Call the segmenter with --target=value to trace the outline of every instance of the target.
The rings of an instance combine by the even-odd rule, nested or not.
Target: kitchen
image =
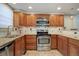
[[[63,3],[15,3],[17,4],[9,3],[1,3],[0,6],[0,21],[1,19],[0,24],[0,56],[79,56],[79,23],[78,25],[79,21],[79,6],[78,8],[79,4],[79,3],[65,3],[67,4]]]

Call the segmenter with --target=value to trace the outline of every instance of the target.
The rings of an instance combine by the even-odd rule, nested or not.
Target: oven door
[[[42,37],[43,38],[38,38],[38,44],[49,44],[50,42],[50,38],[46,38]]]

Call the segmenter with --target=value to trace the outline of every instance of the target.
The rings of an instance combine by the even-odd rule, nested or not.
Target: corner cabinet
[[[64,27],[64,15],[50,15],[49,20],[49,22],[50,26],[59,27]]]

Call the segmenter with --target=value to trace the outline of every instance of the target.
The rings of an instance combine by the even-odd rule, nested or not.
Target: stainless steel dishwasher
[[[12,42],[10,42],[0,47],[0,56],[14,56],[14,43]]]

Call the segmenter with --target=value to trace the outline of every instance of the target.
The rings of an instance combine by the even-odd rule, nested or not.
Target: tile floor
[[[54,50],[46,51],[38,51],[32,50],[28,50],[26,54],[23,56],[63,56],[58,50]]]

